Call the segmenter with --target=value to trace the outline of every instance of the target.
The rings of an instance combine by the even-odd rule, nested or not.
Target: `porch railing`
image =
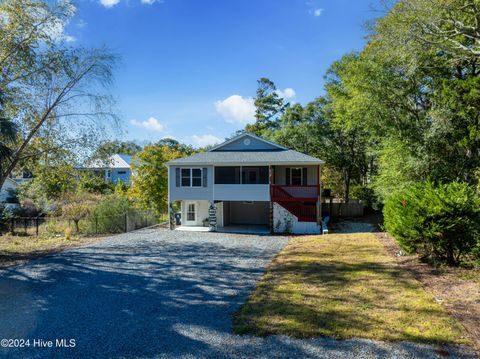
[[[297,186],[293,186],[279,185],[271,184],[270,187],[270,193],[272,200],[277,201],[317,201],[318,196],[319,192],[319,185]]]

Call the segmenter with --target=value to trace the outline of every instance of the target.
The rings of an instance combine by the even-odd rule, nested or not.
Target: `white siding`
[[[291,213],[283,207],[277,203],[273,203],[273,225],[274,233],[281,233],[304,234],[320,234],[321,230],[320,226],[315,222],[299,222],[297,217]]]
[[[203,220],[207,219],[209,215],[208,213],[208,209],[211,204],[207,201],[182,201],[181,206],[182,226],[203,226]],[[192,202],[196,204],[196,221],[193,223],[186,223],[187,213],[187,204]]]

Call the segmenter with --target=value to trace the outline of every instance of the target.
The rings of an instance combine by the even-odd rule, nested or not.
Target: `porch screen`
[[[236,166],[222,166],[218,167],[215,167],[215,184],[240,184],[240,167]]]
[[[268,166],[259,166],[257,167],[242,167],[242,184],[269,184],[269,170]]]

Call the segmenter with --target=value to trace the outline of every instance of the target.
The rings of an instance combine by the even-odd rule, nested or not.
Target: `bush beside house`
[[[451,265],[458,265],[463,261],[473,257],[479,259],[480,239],[480,198],[476,190],[467,184],[455,182],[436,186],[430,182],[412,185],[390,196],[387,200],[384,207],[385,227],[397,240],[404,249],[410,253],[415,252],[420,254],[424,257],[442,261]]]

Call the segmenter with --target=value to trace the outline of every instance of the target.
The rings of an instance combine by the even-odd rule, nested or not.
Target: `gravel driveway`
[[[6,357],[56,357],[60,358],[81,357],[90,358],[103,357],[226,358],[236,357],[261,358],[283,357],[287,358],[348,357],[355,358],[378,357],[434,357],[439,354],[434,346],[409,343],[382,343],[366,340],[337,341],[330,338],[296,340],[280,336],[260,338],[231,335],[231,315],[245,300],[269,261],[286,243],[288,239],[281,237],[183,232],[158,229],[149,229],[113,237],[90,246],[71,250],[0,271],[0,338],[30,339],[30,348],[0,348],[0,355]],[[33,340],[52,340],[63,339],[75,339],[75,348],[33,348]],[[476,357],[464,348],[448,347],[450,357]]]

